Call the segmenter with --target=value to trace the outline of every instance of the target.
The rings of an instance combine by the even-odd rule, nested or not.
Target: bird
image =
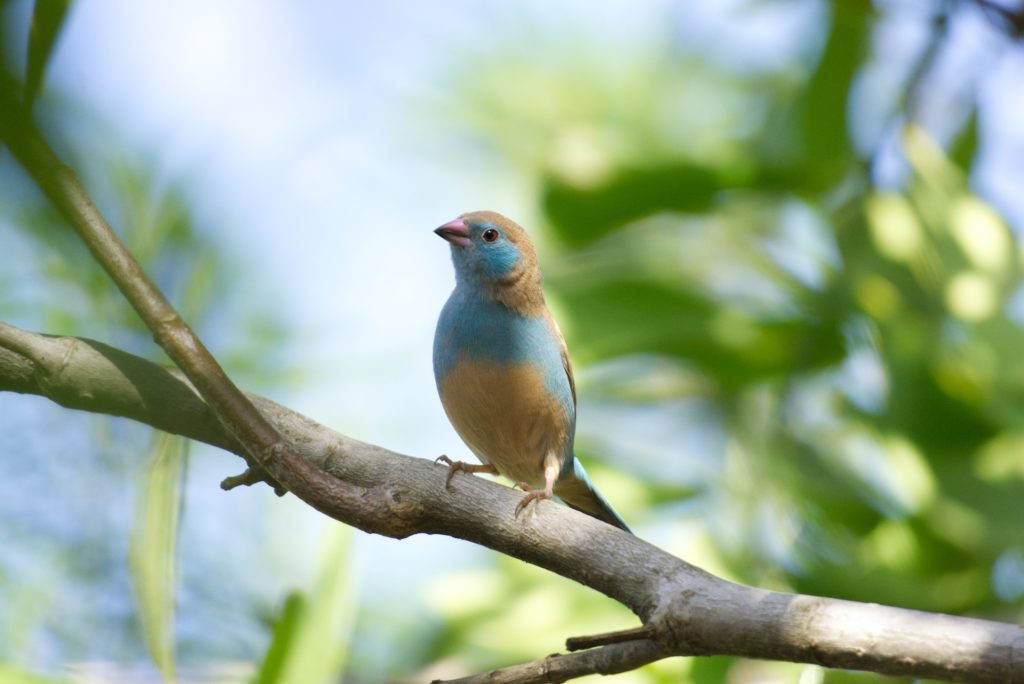
[[[467,212],[433,231],[449,243],[455,274],[455,287],[440,313],[433,343],[433,367],[440,400],[454,429],[482,464],[472,464],[442,456],[435,460],[449,465],[446,488],[457,472],[497,474],[508,478],[527,493],[514,510],[516,518],[531,502],[558,496],[568,506],[630,533],[628,525],[595,487],[574,452],[576,397],[574,376],[563,335],[546,305],[536,251],[525,229],[496,211]]]

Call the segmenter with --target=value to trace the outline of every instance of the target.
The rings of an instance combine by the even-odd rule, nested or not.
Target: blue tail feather
[[[596,518],[632,534],[629,527],[606,499],[597,491],[585,470],[578,460],[574,458],[574,466],[572,471],[563,476],[554,486],[554,492],[568,505],[572,508]]]

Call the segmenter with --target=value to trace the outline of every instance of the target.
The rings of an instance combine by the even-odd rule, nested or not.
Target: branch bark
[[[366,531],[401,538],[417,533],[444,534],[473,542],[545,568],[590,587],[630,607],[650,630],[651,637],[545,659],[460,681],[535,682],[561,681],[585,674],[623,671],[668,656],[720,654],[808,663],[889,674],[971,682],[1024,682],[1024,628],[1010,624],[825,598],[768,591],[736,584],[711,575],[641,540],[558,504],[542,501],[517,519],[511,515],[520,497],[514,490],[474,477],[456,476],[449,491],[445,487],[446,468],[347,437],[269,400],[249,394],[259,410],[323,480],[327,491],[335,479],[364,492],[358,515],[351,515],[349,506],[328,509],[327,514]],[[181,374],[92,340],[44,336],[0,323],[0,390],[43,395],[66,407],[128,417],[243,455],[244,451]]]

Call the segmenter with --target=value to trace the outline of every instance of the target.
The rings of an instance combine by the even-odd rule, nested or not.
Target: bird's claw
[[[434,464],[443,463],[449,466],[446,478],[445,488],[449,489],[452,478],[457,471],[463,469],[466,464],[461,461],[453,461],[446,455],[442,455],[435,459]]]
[[[517,482],[516,485],[527,493],[517,505],[514,512],[514,517],[517,518],[520,513],[534,500],[549,499],[552,497],[552,492],[545,489],[534,489],[525,482]]]
[[[434,463],[446,463],[449,467],[445,485],[446,489],[450,488],[450,484],[454,476],[459,470],[470,474],[481,472],[497,474],[497,470],[493,466],[469,464],[462,461],[454,461],[445,455],[441,455],[435,459]]]

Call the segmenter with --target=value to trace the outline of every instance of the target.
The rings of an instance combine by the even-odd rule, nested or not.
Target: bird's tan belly
[[[529,364],[498,364],[482,361],[462,360],[444,379],[441,389],[441,399],[449,418],[461,437],[483,463],[492,465],[503,475],[514,481],[543,486],[543,459],[550,452],[561,458],[565,450],[571,427],[571,418],[565,408],[547,392],[542,373]]]

